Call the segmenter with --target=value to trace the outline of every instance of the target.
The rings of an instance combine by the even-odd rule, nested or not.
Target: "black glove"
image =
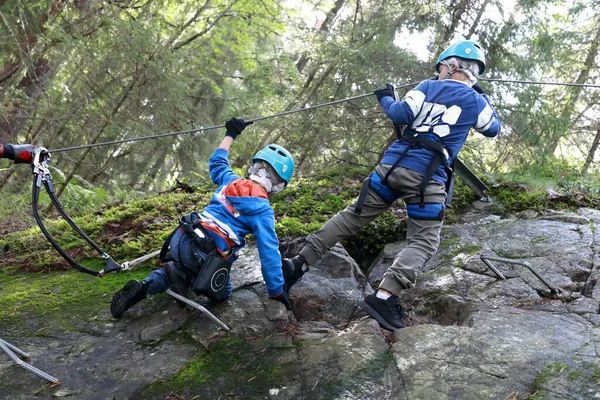
[[[305,272],[301,269],[306,262],[305,258],[301,254],[291,259],[282,259],[282,270],[285,283],[284,284],[284,291],[289,292],[294,284],[300,280],[304,274],[304,273],[308,271],[308,267]]]
[[[388,96],[394,98],[394,90],[392,85],[388,83],[386,83],[386,87],[384,88],[377,89],[373,92],[376,96],[378,101],[380,102],[383,97]]]
[[[476,92],[480,94],[484,94],[486,93],[484,89],[476,82],[472,87]]]
[[[272,297],[271,298],[273,299],[281,302],[286,306],[287,310],[292,310],[292,306],[290,301],[288,293],[284,290],[283,291],[280,295]]]
[[[32,163],[33,159],[32,152],[36,146],[29,144],[22,145],[0,144],[0,158],[7,158],[14,161],[14,163]]]
[[[226,131],[226,136],[231,136],[234,140],[248,125],[253,124],[253,121],[246,122],[243,118],[233,118],[229,120],[225,123]]]

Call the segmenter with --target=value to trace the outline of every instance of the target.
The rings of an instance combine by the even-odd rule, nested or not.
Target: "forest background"
[[[369,93],[388,82],[401,86],[433,77],[436,56],[455,39],[478,40],[487,54],[487,69],[483,78],[579,84],[570,86],[481,81],[502,119],[503,131],[494,141],[472,135],[459,157],[490,184],[498,181],[552,183],[554,190],[592,202],[600,198],[596,162],[600,134],[599,93],[599,85],[600,1],[535,1],[457,0],[450,2],[357,0],[351,1],[193,0],[76,0],[0,0],[0,143],[30,143],[56,149],[221,125],[230,117],[256,118]],[[208,158],[223,134],[223,128],[162,138],[55,153],[51,163],[57,194],[71,213],[166,190],[178,182],[206,183]],[[310,178],[347,166],[372,169],[395,134],[373,95],[356,100],[257,122],[239,137],[231,154],[232,165],[242,174],[250,156],[271,141],[289,148],[296,160],[296,178]],[[29,217],[30,169],[0,159],[0,217],[4,220]]]

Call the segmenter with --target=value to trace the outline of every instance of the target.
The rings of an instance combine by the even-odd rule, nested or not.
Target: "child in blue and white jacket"
[[[227,133],[210,158],[209,165],[211,179],[218,187],[209,203],[202,212],[196,214],[203,228],[210,236],[219,253],[232,262],[236,260],[235,252],[245,246],[245,236],[252,233],[255,237],[261,263],[261,271],[270,297],[281,302],[289,309],[291,308],[288,292],[291,287],[303,274],[302,270],[294,271],[292,264],[285,264],[282,270],[282,261],[279,251],[279,243],[276,235],[274,212],[269,201],[269,197],[279,192],[287,185],[293,173],[294,165],[291,154],[281,146],[269,144],[252,158],[253,164],[249,169],[249,179],[245,179],[234,173],[229,164],[228,157],[230,147],[234,140],[252,121],[247,122],[240,118],[233,118],[226,122]],[[165,292],[170,287],[176,292],[185,296],[188,288],[192,285],[197,275],[191,271],[200,269],[207,256],[190,236],[177,229],[170,242],[170,252],[177,263],[170,263],[155,271],[142,281],[131,280],[113,296],[111,304],[111,313],[116,318],[120,317],[125,311],[148,295]],[[219,301],[228,298],[232,292],[232,286],[230,278],[218,297]]]
[[[324,224],[322,228],[308,236],[305,244],[298,255],[289,261],[295,265],[314,265],[336,243],[353,235],[388,209],[396,199],[401,198],[407,205],[408,222],[407,233],[407,245],[398,253],[375,293],[367,295],[358,305],[387,329],[393,330],[405,327],[402,321],[404,314],[398,302],[398,296],[402,290],[414,287],[418,271],[436,252],[439,244],[445,209],[447,173],[446,166],[452,164],[466,140],[471,128],[488,137],[495,137],[501,130],[501,124],[487,96],[477,82],[477,77],[485,71],[485,57],[482,49],[477,43],[465,40],[453,44],[440,54],[436,67],[439,78],[422,82],[400,101],[396,99],[391,85],[375,90],[374,94],[385,113],[397,126],[405,126],[404,135],[389,146],[379,164],[364,185],[359,198]]]

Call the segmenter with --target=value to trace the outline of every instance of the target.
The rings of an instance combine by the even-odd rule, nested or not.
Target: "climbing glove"
[[[292,306],[290,301],[288,293],[284,290],[283,289],[282,293],[277,296],[270,297],[273,299],[281,302],[286,306],[287,310],[292,310]]]
[[[14,161],[14,163],[32,163],[33,159],[32,151],[34,150],[36,146],[29,144],[19,145],[3,144],[5,145],[0,144],[0,158],[7,158]]]
[[[389,83],[386,83],[386,87],[384,88],[380,88],[375,90],[374,93],[376,96],[378,101],[380,102],[383,97],[388,96],[394,98],[394,90],[393,86]]]
[[[484,94],[486,93],[484,89],[476,82],[472,87],[476,92],[480,94]]]
[[[245,129],[247,125],[253,124],[253,121],[246,122],[243,118],[232,118],[227,121],[225,125],[226,129],[226,135],[234,139]]]

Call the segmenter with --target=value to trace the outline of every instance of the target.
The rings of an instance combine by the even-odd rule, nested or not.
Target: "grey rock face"
[[[190,297],[208,309],[232,329],[226,333],[197,310],[179,308],[169,296],[158,295],[133,307],[120,320],[111,319],[108,309],[78,324],[76,331],[57,326],[45,335],[15,334],[9,328],[0,337],[32,354],[31,364],[60,378],[60,385],[54,387],[0,355],[1,395],[11,399],[188,399],[199,398],[316,399],[588,399],[600,397],[600,286],[600,210],[582,209],[575,213],[526,213],[508,220],[489,214],[489,203],[477,202],[461,218],[461,223],[444,228],[439,251],[420,272],[416,287],[400,294],[408,327],[391,333],[383,329],[357,307],[361,298],[375,287],[399,250],[407,244],[403,241],[389,244],[380,259],[366,276],[341,246],[335,246],[289,293],[295,310],[289,313],[281,303],[269,299],[263,282],[257,250],[249,245],[231,270],[235,291],[230,299],[217,303],[201,297]],[[525,262],[561,293],[556,295],[527,268],[498,261],[491,261],[507,280],[500,279],[481,259],[482,254]]]

